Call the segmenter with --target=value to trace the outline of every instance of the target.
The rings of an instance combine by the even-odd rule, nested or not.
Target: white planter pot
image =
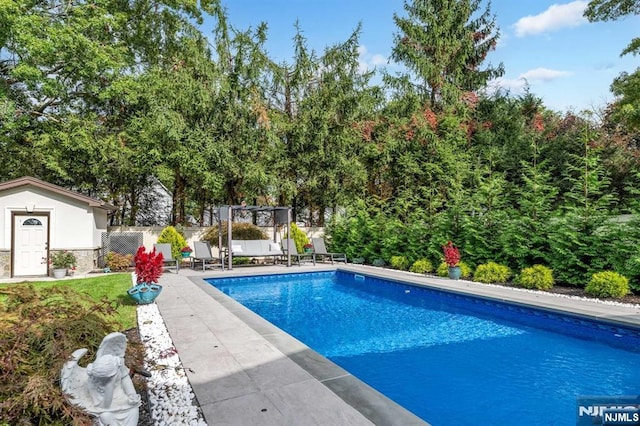
[[[53,277],[59,279],[65,277],[67,273],[67,269],[66,268],[64,269],[53,269]]]

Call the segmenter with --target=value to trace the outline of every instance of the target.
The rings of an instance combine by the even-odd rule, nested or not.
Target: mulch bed
[[[122,332],[127,336],[128,343],[125,363],[130,368],[144,369],[145,350],[144,346],[140,338],[137,327]],[[146,378],[139,374],[134,374],[132,381],[137,392],[141,397],[141,404],[139,414],[138,426],[155,426],[151,414],[147,390]]]

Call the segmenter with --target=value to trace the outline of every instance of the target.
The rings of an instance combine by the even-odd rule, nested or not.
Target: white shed
[[[116,208],[104,202],[32,177],[23,177],[0,184],[0,277],[45,276],[49,275],[48,260],[50,252],[66,250],[73,252],[78,259],[78,271],[88,271],[94,268],[101,244],[101,234],[107,231],[108,214]]]

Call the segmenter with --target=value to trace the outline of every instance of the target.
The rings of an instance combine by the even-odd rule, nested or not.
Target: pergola
[[[273,241],[277,243],[277,233],[278,225],[282,225],[286,224],[286,234],[291,236],[290,231],[291,215],[292,207],[256,206],[249,206],[244,204],[238,205],[228,205],[219,207],[219,223],[225,220],[227,221],[227,234],[228,270],[233,270],[233,255],[230,249],[232,245],[232,231],[233,213],[238,211],[247,212],[271,212],[274,224],[273,235]],[[291,251],[289,246],[290,238],[287,238],[287,266],[291,266]],[[222,234],[219,232],[219,246],[222,250]]]

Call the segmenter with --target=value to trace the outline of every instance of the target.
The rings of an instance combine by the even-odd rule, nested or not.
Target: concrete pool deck
[[[574,299],[477,283],[422,276],[398,271],[349,264],[345,265],[264,266],[235,268],[231,271],[181,269],[178,274],[170,272],[163,274],[160,281],[164,288],[156,303],[180,357],[208,425],[422,425],[426,423],[303,344],[236,302],[203,280],[207,278],[303,272],[331,271],[337,268],[454,292],[569,313],[640,328],[640,306],[625,306]]]

